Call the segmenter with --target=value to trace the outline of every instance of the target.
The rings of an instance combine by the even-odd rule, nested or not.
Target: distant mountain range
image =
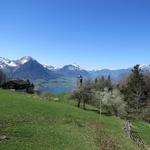
[[[79,75],[81,75],[85,77],[89,77],[91,76],[90,72],[80,68],[80,66],[73,64],[67,65],[59,69],[49,65],[43,65],[31,57],[27,56],[26,56],[16,60],[11,60],[4,58],[0,57],[0,68],[6,72],[9,76],[10,77],[15,79],[17,78],[34,80],[41,79],[48,80],[53,79],[64,76],[67,77],[76,77]]]
[[[87,78],[87,77],[94,78],[102,76],[106,76],[110,75],[112,79],[117,81],[126,76],[131,72],[131,68],[133,67],[126,69],[122,69],[114,70],[106,69],[90,71],[83,69],[78,65],[74,64],[66,65],[64,67],[60,68],[56,68],[50,65],[44,65],[29,56],[25,56],[17,60],[11,60],[6,58],[0,57],[0,68],[7,73],[8,76],[13,79],[27,79],[31,80],[36,83],[38,83],[39,86],[43,86],[44,84],[44,89],[49,89],[47,88],[51,85],[47,85],[47,81],[53,81],[53,86],[55,82],[58,86],[58,80],[59,82],[61,81],[60,85],[64,85],[64,81],[66,86],[69,84],[69,85],[70,86],[64,89],[72,89],[71,86],[75,87],[75,82],[72,82],[71,80],[75,81],[75,78],[80,75]],[[146,72],[150,72],[150,65],[141,65],[140,67],[144,73]],[[70,85],[71,82],[74,85]],[[55,88],[56,89],[58,88],[54,86]],[[46,84],[46,88],[45,86]]]
[[[0,65],[1,69],[3,69],[7,74],[10,78],[17,79],[29,79],[33,81],[34,80],[41,79],[48,80],[56,78],[60,76],[54,72],[46,68],[34,59],[30,57],[25,56],[20,59],[16,60],[11,60],[4,58],[0,57]]]

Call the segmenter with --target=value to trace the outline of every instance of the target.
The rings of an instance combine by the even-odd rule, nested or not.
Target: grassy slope
[[[145,145],[148,145],[146,146],[150,148],[150,124],[149,124],[145,122],[137,121],[133,121],[132,123],[133,125],[133,129],[134,127],[135,131],[139,132],[140,137],[144,140]]]
[[[99,137],[102,136],[102,130],[105,131],[106,137],[116,142],[122,150],[136,150],[137,148],[132,142],[126,135],[123,130],[123,124],[122,120],[114,117],[110,117],[102,116],[101,126],[99,126],[99,116],[93,112],[89,111],[84,111],[73,106],[69,104],[58,102],[54,102],[44,101],[37,97],[33,98],[33,97],[25,94],[6,91],[0,89],[0,135],[5,135],[10,139],[6,140],[0,141],[0,149],[7,150],[70,150],[95,150],[99,149]]]

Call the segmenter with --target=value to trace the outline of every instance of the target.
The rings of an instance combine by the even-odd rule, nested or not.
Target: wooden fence
[[[139,132],[134,131],[132,127],[132,124],[127,120],[125,120],[125,130],[127,133],[129,137],[130,138],[135,142],[140,149],[141,150],[146,150],[145,145],[144,147],[144,143],[142,139],[138,133]]]

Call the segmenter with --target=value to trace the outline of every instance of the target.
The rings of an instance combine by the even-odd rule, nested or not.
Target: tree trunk
[[[80,108],[81,99],[78,99],[78,108]]]
[[[85,101],[83,99],[83,109],[85,110],[86,109],[85,105]]]

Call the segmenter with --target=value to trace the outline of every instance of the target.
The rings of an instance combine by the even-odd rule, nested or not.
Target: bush
[[[101,107],[103,109],[101,110],[107,113],[107,114],[119,116],[125,116],[126,114],[125,107],[126,109],[126,103],[124,102],[124,98],[123,96],[118,89],[114,89],[111,91],[109,91],[106,87],[105,90],[101,92],[100,91],[98,95],[96,91],[97,103],[99,105],[97,105],[99,109]],[[99,99],[98,97],[99,94]],[[100,105],[101,103],[101,106]]]

